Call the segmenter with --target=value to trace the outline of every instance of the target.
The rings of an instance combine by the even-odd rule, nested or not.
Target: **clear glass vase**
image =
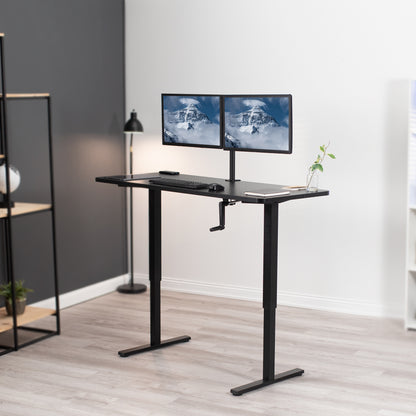
[[[319,179],[319,170],[315,169],[316,170],[308,170],[308,172],[306,180],[306,190],[309,192],[316,192],[318,191]]]

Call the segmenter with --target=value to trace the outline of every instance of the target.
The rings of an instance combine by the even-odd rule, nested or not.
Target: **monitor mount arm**
[[[224,199],[223,200],[219,202],[219,225],[215,227],[210,228],[211,232],[215,231],[224,230],[225,228],[225,207],[235,205],[237,201],[234,200]]]

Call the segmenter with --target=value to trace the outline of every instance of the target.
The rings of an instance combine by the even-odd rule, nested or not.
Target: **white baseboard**
[[[288,292],[278,292],[278,304],[289,306],[320,310],[357,315],[403,319],[404,314],[404,310],[397,305],[388,305],[359,301],[352,299],[332,298]]]
[[[112,278],[63,294],[59,296],[60,308],[63,309],[92,299],[112,292],[120,285],[128,282],[128,274],[127,274]],[[53,297],[30,305],[32,306],[55,309],[55,298]]]
[[[297,307],[358,315],[397,318],[402,318],[404,313],[400,305],[388,305],[365,302],[352,299],[333,298],[289,292],[278,291],[278,305]],[[180,292],[261,302],[262,298],[262,290],[248,287],[197,282],[167,277],[163,277],[162,282],[162,289]],[[128,273],[64,294],[60,296],[60,305],[62,309],[94,298],[115,291],[118,286],[128,282]],[[54,308],[54,298],[50,298],[32,305],[47,308]],[[148,284],[148,275],[135,273],[134,282]]]
[[[291,292],[278,291],[277,300],[278,305],[290,306],[303,308],[320,310],[358,315],[395,318],[403,318],[404,310],[398,305],[390,305],[371,303],[352,299],[334,298],[303,294]],[[194,282],[167,277],[162,278],[162,287],[169,290],[197,294],[246,300],[260,302],[262,301],[262,290],[260,289],[238,286],[214,284],[210,283]],[[137,275],[138,280],[147,279],[147,276],[141,275]]]
[[[216,284],[199,282],[195,282],[167,277],[162,278],[162,288],[165,289],[180,292],[212,296],[222,297],[260,302],[262,301],[262,291],[258,289],[240,286],[236,286],[221,284]]]

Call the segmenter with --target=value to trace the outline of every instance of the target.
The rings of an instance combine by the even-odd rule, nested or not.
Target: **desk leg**
[[[131,355],[162,348],[175,344],[189,341],[191,338],[187,335],[169,339],[161,342],[161,291],[160,293],[161,285],[161,191],[149,189],[149,269],[150,291],[150,344],[119,351],[120,357],[126,357]]]
[[[263,345],[263,379],[231,389],[232,394],[238,396],[253,390],[288,379],[293,377],[302,375],[305,371],[298,368],[275,375],[275,331],[277,296],[277,276],[278,254],[278,204],[264,204],[264,243],[263,266],[263,298],[264,320]]]

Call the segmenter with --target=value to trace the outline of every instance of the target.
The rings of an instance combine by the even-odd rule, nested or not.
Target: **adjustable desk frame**
[[[220,183],[226,188],[221,192],[210,192],[206,189],[197,190],[150,184],[147,180],[125,182],[118,177],[107,177],[95,178],[99,182],[110,183],[128,187],[143,187],[149,189],[149,269],[150,291],[150,344],[145,345],[119,351],[120,357],[127,357],[131,355],[162,348],[175,344],[189,341],[191,337],[186,335],[161,341],[160,296],[161,274],[161,190],[220,198],[227,198],[248,203],[264,204],[263,301],[264,316],[263,347],[263,376],[260,380],[231,389],[232,395],[240,395],[256,389],[294,377],[303,375],[304,370],[297,368],[275,375],[275,333],[277,298],[278,246],[278,226],[279,204],[292,199],[308,198],[329,195],[328,191],[321,190],[311,193],[304,191],[293,191],[288,195],[264,199],[256,197],[248,197],[243,193],[249,190],[253,191],[266,188],[281,191],[282,187],[278,185],[269,185],[246,182],[229,182],[216,178],[197,177],[185,175],[180,175],[175,178],[211,183]],[[165,176],[155,173],[147,176]]]

